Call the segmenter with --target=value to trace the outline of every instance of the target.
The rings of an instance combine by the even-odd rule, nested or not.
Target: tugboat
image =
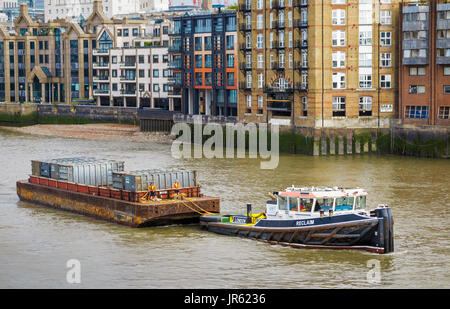
[[[267,202],[265,210],[259,214],[252,214],[251,204],[247,204],[247,214],[208,214],[200,217],[200,223],[207,230],[221,234],[242,236],[274,244],[298,248],[329,249],[357,249],[382,254],[394,251],[393,220],[391,209],[386,205],[381,205],[370,211],[366,209],[367,191],[360,188],[351,189],[351,188],[304,187],[298,188],[293,186],[279,192],[270,193],[272,199]]]

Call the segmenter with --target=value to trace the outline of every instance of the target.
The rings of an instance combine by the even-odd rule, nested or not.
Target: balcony
[[[127,62],[122,62],[120,65],[120,67],[122,67],[135,68],[136,66],[136,62],[129,62],[125,61]]]
[[[245,62],[241,62],[239,68],[240,66],[240,70],[252,70],[251,64]]]
[[[251,91],[252,87],[250,85],[249,86],[247,82],[240,82],[239,85],[239,89],[247,91]]]
[[[172,88],[174,89],[169,89],[168,94],[170,96],[181,96],[181,88]]]
[[[169,66],[170,69],[182,69],[182,61],[180,60],[176,60],[169,62],[168,66]]]
[[[107,55],[109,53],[109,49],[94,49],[93,52],[94,57],[96,55]]]
[[[182,45],[180,44],[175,44],[171,46],[169,46],[168,51],[171,53],[177,53],[182,52]]]
[[[308,83],[302,83],[298,82],[294,84],[294,90],[300,92],[306,92],[308,89]]]
[[[308,0],[293,0],[293,7],[307,7],[308,5]]]
[[[93,79],[94,82],[109,81],[109,76],[94,76]]]
[[[294,48],[305,49],[307,49],[308,45],[308,41],[306,40],[295,40],[294,43]]]
[[[121,89],[121,94],[123,95],[125,95],[130,96],[128,95],[136,96],[136,90],[134,89]]]
[[[239,7],[239,11],[242,12],[250,12],[251,10],[251,6],[247,6],[247,4],[240,4]]]
[[[136,80],[136,76],[121,76],[120,79],[121,81],[126,82],[135,82]]]
[[[107,68],[109,67],[109,63],[101,62],[97,62],[93,64],[93,67],[96,68]]]
[[[285,87],[283,88],[270,86],[266,85],[264,88],[264,92],[267,93],[293,93],[293,88],[289,87]]]
[[[182,85],[182,81],[181,77],[169,77],[168,80],[169,86],[176,87],[181,87]]]
[[[272,62],[270,66],[272,71],[273,70],[281,71],[285,70],[285,66],[281,64],[278,62]]]
[[[272,101],[268,101],[267,110],[270,111],[276,111],[291,112],[291,102],[284,101],[280,102]]]
[[[240,50],[250,50],[252,49],[251,45],[249,46],[248,47],[246,43],[241,43],[239,46]]]
[[[95,89],[94,91],[94,95],[98,95],[101,96],[105,95],[105,96],[110,94],[110,93],[109,89]]]
[[[306,28],[308,27],[308,23],[307,21],[299,20],[295,20],[297,21],[293,24],[298,28]]]
[[[249,25],[246,23],[240,23],[239,26],[239,30],[242,31],[251,31],[251,25]]]

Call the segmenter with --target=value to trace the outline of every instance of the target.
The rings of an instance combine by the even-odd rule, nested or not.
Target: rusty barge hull
[[[65,190],[63,189],[32,183],[26,180],[16,182],[17,193],[20,200],[38,204],[53,208],[76,213],[99,219],[132,227],[142,227],[173,224],[177,224],[194,223],[199,221],[200,212],[205,211],[213,213],[220,211],[220,203],[219,198],[211,197],[204,197],[188,198],[184,200],[175,200],[175,199],[141,203],[122,200],[84,193]]]

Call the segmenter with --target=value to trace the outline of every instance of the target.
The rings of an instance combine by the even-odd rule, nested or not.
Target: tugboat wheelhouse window
[[[364,210],[366,207],[366,196],[358,196],[356,199],[355,210]]]
[[[354,197],[344,197],[340,198],[336,198],[335,207],[335,211],[342,211],[351,210],[353,209]]]
[[[331,198],[321,198],[316,200],[316,203],[314,208],[314,212],[318,212],[321,210],[327,211],[333,208],[333,199]]]
[[[312,208],[314,200],[315,199],[305,198],[300,198],[299,200],[300,208],[300,212],[310,212]]]
[[[289,200],[289,210],[292,211],[298,211],[297,203],[298,199],[294,197],[290,197]]]
[[[288,208],[287,197],[281,196],[279,196],[278,201],[278,206],[279,210],[288,210]]]

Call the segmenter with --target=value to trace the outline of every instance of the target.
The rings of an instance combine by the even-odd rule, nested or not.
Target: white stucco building
[[[93,4],[93,0],[44,0],[45,16],[45,21],[52,20],[58,18],[65,18],[70,20],[77,19],[81,16],[86,19],[92,14]],[[140,0],[102,0],[103,11],[106,16],[110,18],[117,14],[130,14],[138,12],[140,9]]]
[[[140,12],[147,12],[160,11],[164,11],[169,9],[169,1],[167,0],[140,0]]]

